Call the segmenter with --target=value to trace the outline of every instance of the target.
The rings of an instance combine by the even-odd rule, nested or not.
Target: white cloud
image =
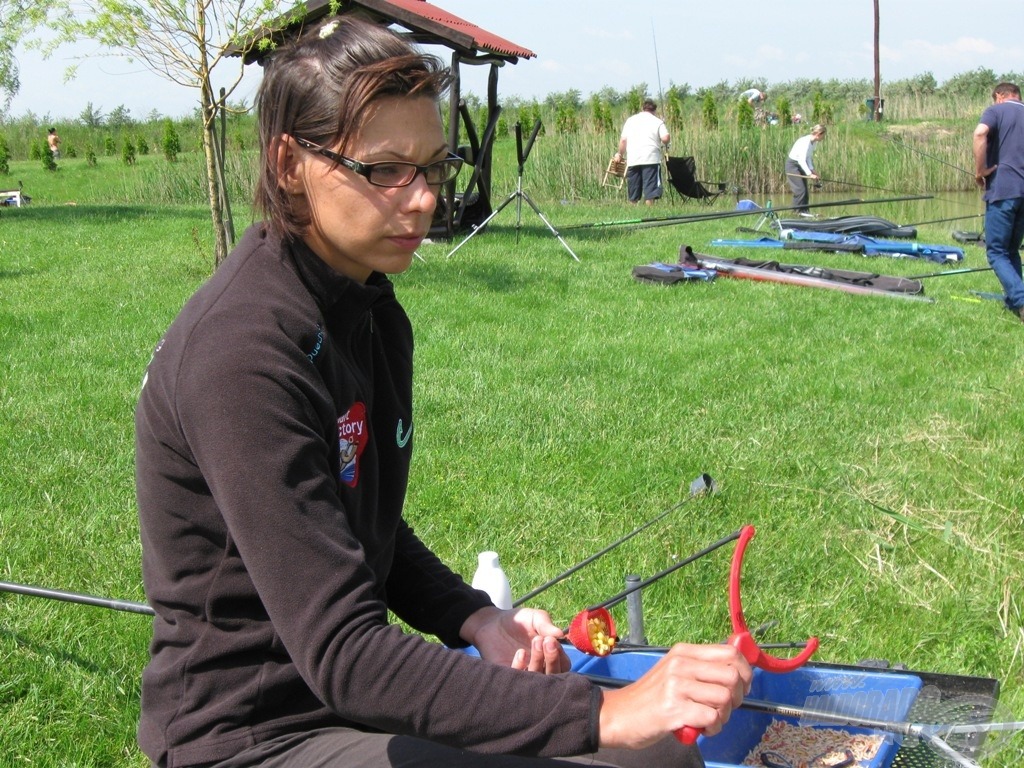
[[[761,62],[774,61],[784,61],[789,60],[792,56],[792,52],[775,46],[761,45],[756,48],[756,59]]]
[[[537,66],[542,70],[549,72],[554,72],[559,73],[565,71],[566,67],[559,61],[550,59],[546,60],[538,59]]]
[[[628,42],[634,41],[635,39],[631,31],[623,28],[615,29],[609,29],[601,27],[583,27],[581,31],[583,37],[601,40]]]

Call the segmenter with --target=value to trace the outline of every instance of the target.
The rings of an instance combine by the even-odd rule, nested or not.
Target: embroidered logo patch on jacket
[[[340,454],[339,463],[339,479],[348,486],[354,487],[358,484],[359,470],[359,460],[364,450],[368,440],[368,428],[365,405],[361,402],[355,402],[347,412],[338,419],[338,433]]]

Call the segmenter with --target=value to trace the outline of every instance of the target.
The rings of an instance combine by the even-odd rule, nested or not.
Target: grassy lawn
[[[675,260],[680,244],[708,252],[711,238],[734,236],[737,219],[639,230],[614,227],[571,230],[575,224],[707,210],[672,198],[650,212],[617,200],[592,202],[533,196],[582,261],[576,263],[527,206],[517,229],[514,205],[449,259],[450,243],[427,244],[396,286],[417,330],[417,450],[407,511],[420,536],[460,573],[472,574],[478,550],[497,549],[516,594],[523,594],[685,497],[691,479],[708,471],[721,486],[718,495],[693,501],[608,556],[532,601],[562,621],[621,590],[625,574],[651,575],[748,523],[758,526],[744,569],[744,602],[750,626],[776,620],[768,642],[821,637],[819,660],[844,663],[879,657],[920,670],[998,678],[1009,714],[1024,718],[1024,408],[1024,326],[994,301],[982,301],[968,292],[999,290],[988,271],[925,281],[931,304],[729,279],[667,287],[640,284],[629,276],[634,265]],[[160,334],[211,268],[208,212],[198,206],[106,201],[125,185],[120,171],[67,162],[55,176],[15,162],[9,179],[22,178],[36,203],[0,214],[0,580],[142,601],[133,482],[132,414],[142,373]],[[145,766],[133,736],[149,633],[147,617],[0,593],[0,766]],[[644,591],[646,634],[651,643],[721,640],[730,633],[726,593],[729,547],[682,569]],[[930,261],[787,252],[784,261],[910,275],[943,270]],[[1024,758],[1024,736],[984,762],[985,768],[1016,768]],[[981,225],[921,226],[921,242],[951,243],[950,230]],[[905,210],[826,209],[826,214],[869,213],[907,222]],[[967,245],[964,267],[985,266],[983,250]]]

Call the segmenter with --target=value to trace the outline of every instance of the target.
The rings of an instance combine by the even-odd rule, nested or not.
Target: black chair
[[[668,179],[672,187],[682,196],[700,200],[708,205],[726,191],[726,184],[722,182],[699,181],[696,177],[695,157],[667,157]],[[711,191],[705,185],[713,186],[717,190]]]

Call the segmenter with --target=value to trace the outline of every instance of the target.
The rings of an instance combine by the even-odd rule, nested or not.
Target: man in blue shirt
[[[1003,81],[993,91],[994,104],[983,112],[973,138],[976,183],[984,190],[983,197],[986,203],[985,234],[988,261],[1004,290],[1006,307],[1024,320],[1024,282],[1020,250],[1024,234],[1024,107],[1019,86]]]

